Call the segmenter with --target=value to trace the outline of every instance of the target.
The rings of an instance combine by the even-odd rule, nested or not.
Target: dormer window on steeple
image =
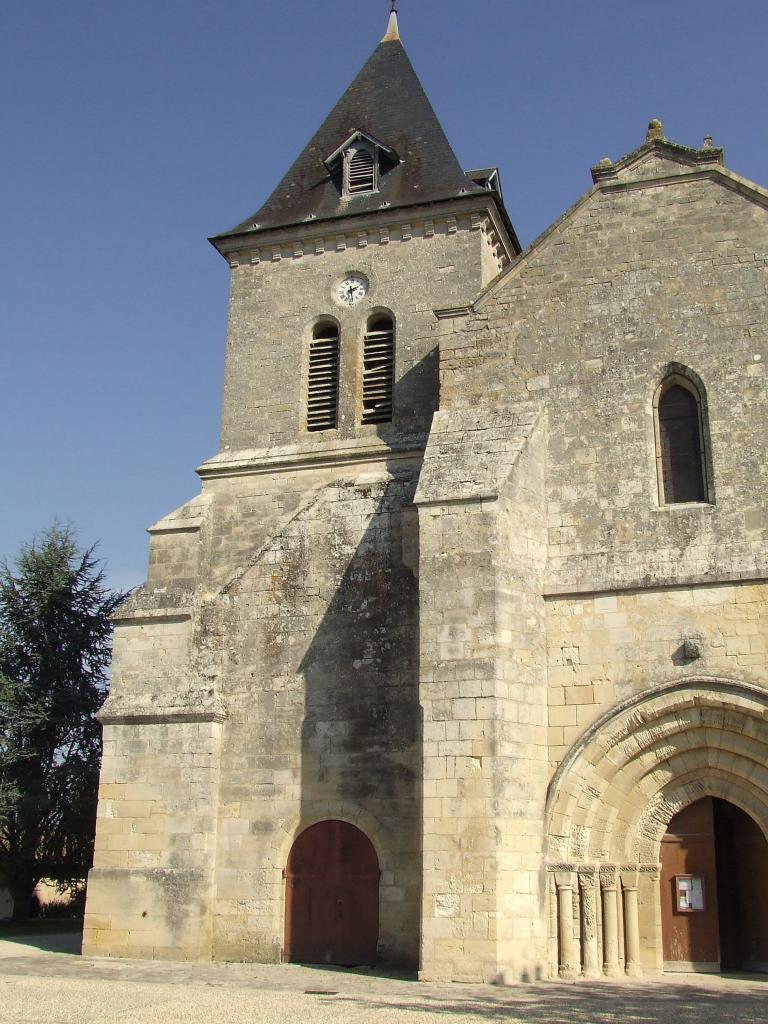
[[[344,196],[353,196],[369,194],[379,191],[380,178],[400,162],[395,151],[360,129],[351,135],[339,148],[323,162]]]
[[[468,171],[465,172],[466,177],[475,184],[491,192],[495,193],[503,200],[498,168],[492,167],[488,168]]]

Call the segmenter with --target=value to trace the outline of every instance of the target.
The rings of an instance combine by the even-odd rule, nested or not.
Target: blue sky
[[[389,0],[67,0],[5,0],[0,11],[0,173],[3,232],[0,238],[0,428],[4,442],[0,558],[56,519],[74,523],[84,544],[98,541],[114,586],[131,586],[143,579],[147,548],[146,527],[199,491],[194,468],[217,450],[227,295],[227,266],[205,239],[241,221],[260,205],[380,39],[386,25]],[[650,117],[662,118],[668,138],[692,146],[711,133],[732,170],[767,186],[768,6],[764,0],[648,0],[607,6],[557,0],[399,0],[403,41],[463,166],[500,166],[507,207],[525,246],[590,186],[589,167],[604,156],[619,157],[640,144]]]

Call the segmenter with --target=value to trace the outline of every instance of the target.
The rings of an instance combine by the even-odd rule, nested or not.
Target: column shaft
[[[624,914],[625,942],[625,969],[627,974],[635,976],[642,974],[640,955],[640,937],[638,899],[638,871],[622,871],[622,883]]]
[[[579,876],[581,903],[583,970],[583,974],[587,977],[599,977],[601,973],[599,959],[597,918],[598,914],[597,901],[597,877],[594,870],[580,871]]]
[[[578,966],[576,962],[573,920],[573,897],[575,876],[573,872],[558,872],[555,877],[557,888],[558,912],[559,959],[558,972],[560,977],[573,978],[578,972]]]
[[[620,975],[619,958],[618,929],[617,873],[615,869],[602,870],[600,875],[603,910],[603,970],[606,975],[614,977]]]

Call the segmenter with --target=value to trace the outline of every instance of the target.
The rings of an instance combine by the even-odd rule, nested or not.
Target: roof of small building
[[[333,218],[443,200],[467,193],[480,193],[485,191],[466,177],[450,145],[399,38],[389,33],[373,53],[322,125],[269,198],[255,214],[217,238],[278,228],[307,221]],[[378,140],[396,153],[399,162],[380,175],[378,191],[345,197],[324,162],[358,130]]]

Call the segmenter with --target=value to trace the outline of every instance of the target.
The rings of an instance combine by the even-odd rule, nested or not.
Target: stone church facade
[[[94,867],[90,873],[84,952],[146,958],[398,964],[418,968],[423,979],[489,981],[768,965],[768,469],[767,456],[768,192],[726,169],[721,149],[677,146],[652,122],[643,145],[623,159],[592,168],[593,188],[524,252],[515,238],[494,169],[461,170],[401,45],[394,15],[384,40],[260,212],[212,242],[232,267],[221,450],[199,468],[203,492],[152,527],[148,578],[118,613],[112,692],[102,712],[104,751]]]

